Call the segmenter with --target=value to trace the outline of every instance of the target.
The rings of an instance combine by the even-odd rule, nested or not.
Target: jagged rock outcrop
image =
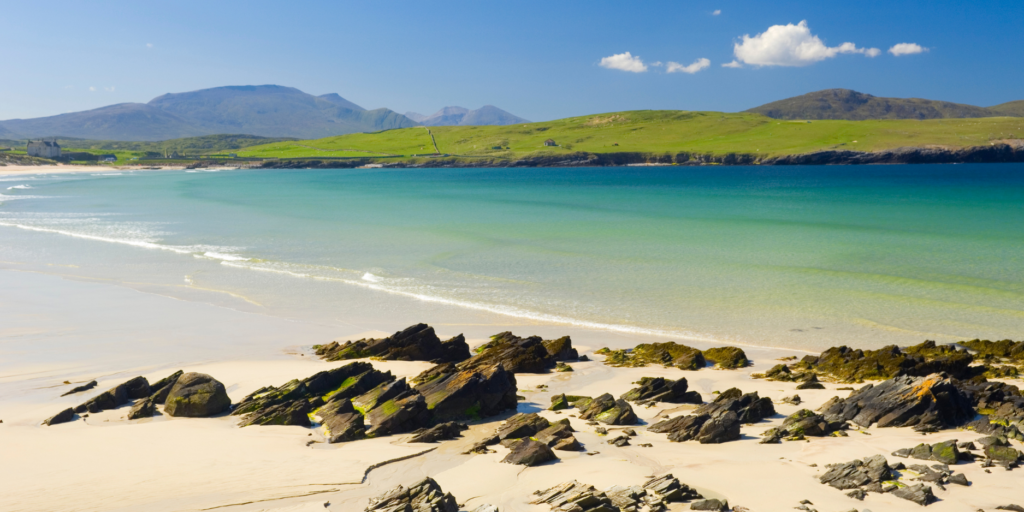
[[[379,497],[371,499],[369,505],[364,511],[368,512],[458,512],[459,508],[455,498],[449,493],[445,493],[439,485],[431,477],[427,477],[422,480],[412,484],[407,488],[400,485]]]
[[[185,373],[179,377],[168,394],[164,411],[170,416],[183,417],[208,417],[227,411],[230,407],[231,403],[223,384],[209,375],[198,373]]]
[[[371,425],[366,434],[377,436],[413,431],[427,426],[431,421],[431,413],[427,406],[426,400],[421,394],[410,391],[402,395],[381,404],[365,413],[365,421]]]
[[[963,380],[986,372],[986,367],[970,366],[975,357],[966,350],[958,349],[956,345],[938,345],[933,341],[926,341],[920,344],[901,349],[894,345],[875,350],[852,349],[846,346],[832,347],[817,356],[807,356],[792,365],[778,364],[763,374],[755,374],[755,377],[763,377],[770,380],[804,382],[818,382],[810,378],[819,376],[835,382],[858,383],[867,380],[883,380],[901,376],[925,376],[936,373],[943,373]],[[812,384],[805,385],[819,388]]]
[[[287,425],[312,426],[308,416],[315,409],[330,401],[346,400],[367,393],[385,383],[393,382],[395,378],[388,372],[381,372],[373,368],[371,364],[366,362],[354,362],[343,366],[315,374],[302,380],[295,379],[279,387],[269,386],[257,390],[243,399],[232,411],[232,415],[244,416],[238,426],[259,425]]]
[[[386,338],[378,339],[361,339],[340,344],[336,341],[327,344],[314,347],[318,356],[329,361],[364,358],[378,358],[383,360],[426,361],[438,363],[463,361],[470,357],[469,347],[462,334],[445,341],[440,340],[432,327],[421,323],[409,327]]]
[[[729,505],[727,501],[715,499],[707,499],[705,500],[699,500],[692,503],[690,509],[695,510],[710,511],[723,512],[729,510]]]
[[[461,432],[468,429],[468,425],[458,422],[441,423],[432,427],[415,431],[408,442],[413,443],[432,443],[440,441],[454,439],[460,436]]]
[[[46,419],[43,423],[48,426],[51,426],[72,421],[75,416],[75,411],[71,408],[67,408],[50,418]]]
[[[558,451],[582,451],[582,447],[574,435],[575,430],[571,426],[567,419],[552,424],[548,427],[536,433],[534,437],[539,441]]]
[[[665,342],[661,343],[641,344],[630,350],[611,350],[606,348],[598,350],[594,353],[605,355],[605,364],[618,367],[643,367],[653,363],[669,367],[674,367],[686,370],[698,370],[707,366],[706,359],[700,350],[684,345],[673,342]]]
[[[975,413],[968,397],[949,379],[937,374],[924,377],[897,377],[878,384],[869,384],[852,393],[847,399],[835,397],[818,409],[828,421],[850,421],[865,428],[875,423],[880,427],[915,427],[921,429],[947,428],[962,425],[971,419]]]
[[[168,395],[173,386],[184,373],[181,369],[172,374],[150,385],[151,396],[150,397],[155,404],[165,404]]]
[[[782,427],[770,429],[764,433],[762,443],[776,443],[785,438],[793,440],[801,439],[805,436],[821,437],[829,435],[842,430],[846,428],[846,422],[828,421],[821,415],[807,409],[803,409],[785,418]]]
[[[921,484],[917,484],[911,486],[899,487],[891,491],[893,495],[913,502],[923,506],[935,500],[931,487]]]
[[[982,434],[993,435],[1024,442],[1024,396],[1016,386],[1000,382],[989,382],[961,382],[959,386],[970,398],[976,409],[982,416],[968,424],[966,428],[975,430]]]
[[[922,443],[912,448],[901,449],[892,453],[893,456],[906,458],[908,457],[921,460],[932,460],[946,464],[955,464],[966,457],[959,451],[956,439],[938,443],[931,445]]]
[[[149,397],[150,391],[150,387],[147,380],[140,376],[129,380],[110,389],[90,399],[74,408],[75,413],[82,413],[84,412],[95,413],[105,410],[113,409],[128,403],[133,399]]]
[[[511,443],[509,447],[511,451],[501,462],[528,466],[533,466],[557,459],[550,447],[546,444],[526,438],[517,440]]]
[[[769,397],[762,397],[756,392],[743,394],[738,388],[731,388],[719,394],[712,402],[702,405],[694,410],[695,415],[707,414],[713,417],[720,415],[727,411],[735,412],[740,422],[744,424],[756,423],[775,414],[774,404]]]
[[[685,484],[681,483],[671,473],[650,479],[642,485],[626,486],[620,485],[614,486],[602,492],[592,486],[575,481],[566,482],[547,489],[534,492],[535,498],[529,503],[549,505],[552,510],[577,512],[636,512],[646,505],[651,512],[661,512],[667,510],[668,504],[703,499],[701,495]]]
[[[640,386],[629,391],[619,397],[624,400],[642,403],[656,402],[702,404],[702,399],[700,393],[695,391],[687,391],[688,385],[686,378],[674,380],[658,377],[654,378],[644,377],[639,382]]]
[[[153,397],[147,397],[136,401],[136,402],[129,411],[126,417],[129,420],[139,419],[147,417],[152,417],[156,412],[156,403]]]
[[[553,340],[544,340],[538,336],[523,338],[514,335],[510,332],[502,332],[491,337],[491,341],[477,349],[478,354],[458,365],[460,370],[488,368],[500,363],[509,373],[542,373],[555,366],[557,361],[575,360],[579,357],[576,351],[571,344],[571,340],[568,336]]]
[[[97,386],[97,381],[93,380],[83,385],[77,386],[66,392],[61,395],[62,397],[81,392],[89,390]]]
[[[364,415],[355,409],[349,399],[331,401],[318,409],[313,414],[323,426],[323,433],[329,443],[349,442],[361,439],[366,436],[366,428]]]
[[[775,414],[774,406],[769,398],[760,398],[756,392],[744,394],[737,388],[732,388],[722,393],[712,402],[700,406],[690,415],[665,420],[654,424],[647,430],[657,433],[667,433],[669,441],[680,442],[695,440],[703,444],[726,442],[740,438],[740,425],[744,423],[754,423]]]
[[[579,418],[585,420],[592,420],[611,425],[633,425],[637,423],[637,417],[629,403],[621,399],[616,400],[612,395],[606,393],[590,401],[580,412]]]
[[[518,413],[507,420],[498,429],[496,434],[500,440],[510,439],[517,439],[534,436],[539,432],[549,427],[551,422],[535,413]]]
[[[439,372],[429,380],[418,385],[415,390],[425,397],[427,405],[432,411],[434,420],[439,422],[476,419],[492,416],[508,410],[515,410],[517,406],[515,377],[500,364],[488,367],[479,367],[473,366],[467,369],[460,369],[447,373]],[[453,366],[446,367],[455,370]]]
[[[820,482],[842,490],[860,490],[859,499],[863,499],[863,492],[890,492],[896,496],[925,506],[935,499],[930,487],[922,483],[909,485],[895,482],[899,477],[880,454],[860,460],[855,460],[847,463],[827,465],[828,471],[819,478]],[[907,468],[919,475],[918,479],[934,483],[941,486],[951,474],[947,471],[936,471],[921,464]]]

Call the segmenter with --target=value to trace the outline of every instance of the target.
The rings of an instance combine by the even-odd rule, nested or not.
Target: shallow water
[[[839,343],[871,346],[924,340],[1024,337],[1024,164],[842,167],[765,167],[500,169],[181,171],[2,178],[0,202],[0,260],[5,266],[176,289],[174,293],[189,300],[189,290],[217,290],[229,305],[290,317],[329,319],[351,317],[369,292],[386,313],[389,296],[410,298],[528,320],[633,333],[815,350]]]

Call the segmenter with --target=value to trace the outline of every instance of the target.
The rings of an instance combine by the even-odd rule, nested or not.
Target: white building
[[[29,156],[52,159],[61,158],[61,147],[54,141],[29,141],[27,148],[27,152]]]

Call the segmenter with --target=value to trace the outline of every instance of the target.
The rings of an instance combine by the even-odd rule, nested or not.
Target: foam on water
[[[32,189],[31,185],[24,184],[22,185],[18,185],[12,186],[7,188],[7,190],[24,189]]]

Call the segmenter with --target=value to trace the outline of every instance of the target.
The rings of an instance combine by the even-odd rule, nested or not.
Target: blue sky
[[[1019,65],[1024,33],[1024,2],[900,1],[832,2],[649,1],[645,2],[572,1],[518,2],[441,1],[429,2],[290,2],[209,0],[201,2],[47,2],[44,9],[34,2],[7,2],[0,14],[0,44],[7,58],[0,76],[0,119],[44,116],[126,102],[145,102],[161,94],[226,85],[275,84],[292,86],[313,94],[335,92],[365,107],[431,113],[448,104],[474,108],[490,103],[533,121],[629,109],[742,110],[775,100],[825,88],[848,88],[880,96],[921,97],[986,106],[1024,98],[1024,66]],[[897,57],[887,51],[898,43],[915,43],[926,51]],[[741,68],[722,67],[737,60]]]

